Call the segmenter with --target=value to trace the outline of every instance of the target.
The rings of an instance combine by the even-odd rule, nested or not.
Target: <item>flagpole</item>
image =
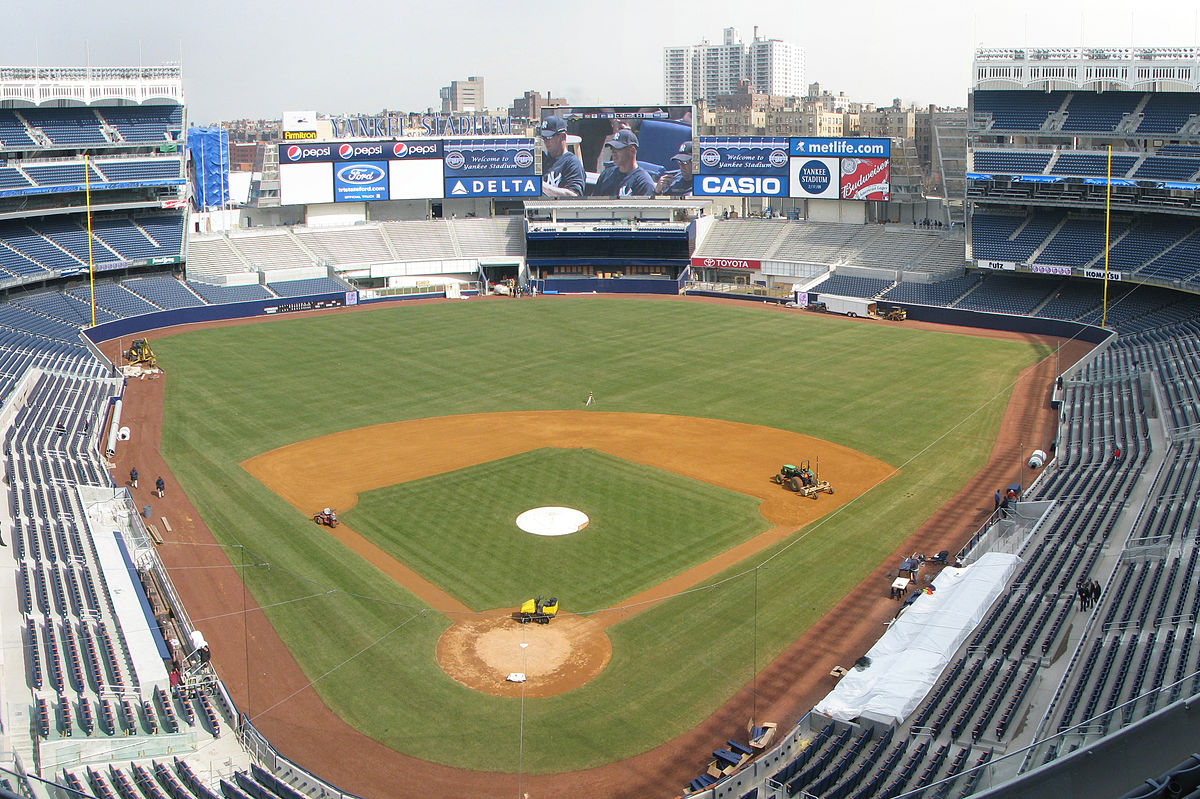
[[[96,326],[93,247],[92,236],[92,219],[90,197],[90,168],[89,157],[86,153],[84,157],[85,175],[85,191],[88,243],[88,261],[91,304],[91,326]]]
[[[1111,217],[1111,191],[1112,169],[1112,147],[1109,143],[1107,150],[1107,168],[1106,191],[1105,224],[1104,265],[1103,296],[1103,305],[1101,327],[1106,327],[1108,295],[1109,259],[1110,227]]]

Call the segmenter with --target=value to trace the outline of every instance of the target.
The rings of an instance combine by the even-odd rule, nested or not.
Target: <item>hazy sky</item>
[[[576,104],[654,104],[662,101],[662,47],[720,40],[723,28],[733,26],[749,41],[757,24],[760,35],[794,42],[806,48],[806,78],[857,100],[887,104],[896,96],[907,102],[965,105],[972,50],[977,46],[1057,45],[1062,46],[1197,45],[1199,17],[1197,0],[988,0],[855,0],[823,3],[801,0],[568,0],[520,5],[533,15],[516,16],[517,4],[494,0],[364,2],[360,0],[245,0],[213,4],[136,0],[84,3],[75,0],[20,2],[5,13],[2,59],[7,65],[150,64],[182,60],[190,120],[200,123],[243,117],[277,117],[285,110],[314,110],[327,113],[375,112],[383,108],[418,110],[439,106],[438,88],[471,75],[485,76],[485,100],[491,108],[505,108],[525,90],[552,91]]]

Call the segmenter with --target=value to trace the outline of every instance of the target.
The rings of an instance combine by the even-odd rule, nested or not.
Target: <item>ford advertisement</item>
[[[382,161],[366,161],[334,166],[334,198],[336,202],[388,200],[388,178],[387,163]]]

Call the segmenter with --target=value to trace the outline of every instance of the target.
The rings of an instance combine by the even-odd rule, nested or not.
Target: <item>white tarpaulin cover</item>
[[[871,662],[865,669],[851,669],[841,680],[835,689],[815,706],[816,712],[845,722],[866,715],[873,719],[899,725],[913,711],[928,693],[954,653],[980,621],[1021,561],[1016,555],[988,552],[967,568],[945,568],[933,582],[935,593],[922,595],[891,626],[867,654]]]

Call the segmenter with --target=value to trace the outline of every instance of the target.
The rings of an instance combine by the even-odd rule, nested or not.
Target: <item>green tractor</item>
[[[822,492],[833,494],[833,486],[827,481],[821,480],[818,474],[810,468],[810,461],[806,459],[800,463],[799,467],[789,464],[783,465],[778,472],[771,478],[773,482],[803,496],[815,498]]]

